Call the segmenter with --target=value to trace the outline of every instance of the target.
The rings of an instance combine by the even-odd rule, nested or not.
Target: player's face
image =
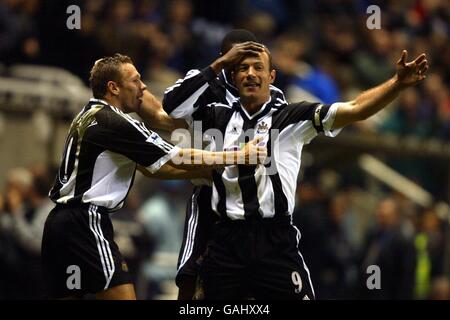
[[[146,86],[141,80],[140,74],[139,74],[134,65],[127,63],[122,65],[121,69],[122,77],[122,81],[118,86],[120,90],[119,96],[124,112],[137,112],[142,104],[142,99]]]
[[[234,69],[233,77],[235,84],[239,91],[239,95],[242,101],[260,103],[264,103],[270,97],[270,84],[272,84],[275,78],[275,70],[270,70],[269,56],[265,51],[256,56],[245,57]]]

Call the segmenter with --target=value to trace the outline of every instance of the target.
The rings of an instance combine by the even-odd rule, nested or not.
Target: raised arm
[[[227,53],[217,59],[209,66],[201,70],[190,70],[186,75],[184,79],[180,79],[172,86],[165,91],[163,102],[163,108],[172,118],[188,118],[195,110],[195,106],[204,105],[215,102],[221,101],[225,95],[225,92],[221,93],[213,90],[208,90],[212,82],[216,80],[218,74],[224,69],[232,65],[238,61],[245,55],[252,54],[256,54],[264,49],[263,45],[253,42],[247,42],[234,45]]]
[[[239,62],[244,56],[252,55],[257,56],[259,52],[265,51],[266,49],[262,44],[250,41],[246,42],[240,43],[234,45],[228,52],[221,56],[213,62],[210,66],[213,71],[217,74],[223,70],[221,69],[227,69]]]
[[[407,51],[403,50],[401,58],[397,61],[397,73],[390,79],[378,86],[368,90],[362,93],[353,100],[348,102],[339,103],[335,118],[333,125],[333,129],[341,128],[354,122],[367,119],[385,107],[397,97],[401,91],[408,87],[415,85],[425,79],[428,68],[428,62],[426,58],[426,54],[421,54],[413,62],[407,62]]]
[[[187,73],[184,79],[180,79],[172,86],[168,88],[165,92],[162,105],[147,89],[144,93],[142,105],[138,114],[150,127],[170,131],[179,128],[187,128],[187,124],[183,119],[189,118],[195,110],[194,107],[202,96],[205,97],[203,104],[206,104],[219,101],[221,97],[216,97],[213,93],[207,97],[204,96],[205,91],[210,87],[210,82],[216,79],[217,75],[223,68],[227,68],[241,59],[244,55],[253,54],[265,50],[263,45],[253,42],[247,42],[235,45],[224,55],[215,60],[211,65],[202,70],[192,70]]]
[[[159,129],[168,131],[172,131],[179,128],[187,128],[186,122],[182,119],[174,119],[169,116],[165,111],[160,101],[151,93],[147,90],[144,91],[143,100],[138,114],[148,126],[155,129]]]

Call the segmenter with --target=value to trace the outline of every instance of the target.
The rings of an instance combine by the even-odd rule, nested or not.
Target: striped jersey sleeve
[[[342,129],[332,129],[333,124],[339,104],[337,103],[331,105],[318,103],[301,102],[287,105],[286,107],[280,110],[280,114],[277,116],[279,124],[277,126],[282,130],[289,127],[293,131],[294,135],[304,143],[309,143],[317,134],[323,132],[326,136],[335,137]]]
[[[111,107],[110,112],[106,107],[104,112],[99,112],[97,118],[98,124],[98,128],[95,133],[86,136],[86,141],[95,144],[104,144],[103,147],[115,153],[121,154],[134,161],[138,164],[147,168],[151,172],[155,172],[163,165],[172,158],[179,152],[179,148],[166,141],[155,132],[148,129],[143,122],[139,121],[124,113],[117,108]]]
[[[217,76],[210,66],[202,70],[190,70],[183,79],[179,79],[176,83],[165,91],[163,101],[163,108],[172,118],[181,118],[188,119],[196,109],[201,105],[216,101],[218,97],[211,97],[213,101],[206,101],[210,99],[204,96],[206,91],[211,88],[210,82],[214,80]]]

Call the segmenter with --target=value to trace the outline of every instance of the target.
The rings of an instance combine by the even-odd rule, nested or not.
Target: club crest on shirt
[[[269,127],[263,120],[262,122],[258,124],[257,130],[257,134],[264,134],[268,132],[269,128]]]

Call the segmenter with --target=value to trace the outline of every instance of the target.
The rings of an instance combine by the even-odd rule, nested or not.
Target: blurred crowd
[[[298,189],[294,221],[302,233],[301,247],[306,261],[310,264],[311,275],[318,299],[449,299],[450,289],[447,260],[449,240],[448,235],[449,227],[448,223],[440,219],[437,207],[419,207],[399,193],[383,189],[374,192],[367,184],[349,183],[334,171],[322,168],[316,172],[313,168]],[[380,290],[367,288],[374,271],[371,266],[379,267],[380,275]]]
[[[438,208],[434,206],[424,208],[416,205],[400,194],[387,190],[373,192],[367,184],[350,183],[331,168],[312,168],[308,170],[298,188],[293,221],[302,233],[300,248],[309,268],[318,299],[450,299],[450,282],[448,261],[450,228],[449,223],[439,218]],[[191,193],[190,183],[182,181],[158,181],[137,175],[135,184],[123,208],[112,215],[115,228],[115,239],[128,263],[139,299],[176,299],[176,292],[174,281],[178,251],[181,245],[185,206]],[[44,221],[53,204],[46,196],[55,171],[44,166],[35,166],[30,168],[16,168],[9,171],[4,191],[0,196],[0,274],[0,299],[45,299],[40,262],[40,248]],[[373,264],[380,269],[379,290],[370,290],[367,286]]]
[[[218,56],[221,39],[232,28],[241,27],[253,31],[259,40],[271,48],[278,73],[276,84],[286,92],[289,101],[318,100],[329,103],[354,97],[355,93],[380,83],[392,76],[402,49],[408,49],[410,58],[426,51],[431,67],[428,78],[424,85],[408,90],[395,105],[382,115],[384,120],[367,124],[363,129],[438,138],[446,140],[450,139],[450,43],[449,39],[450,3],[445,0],[301,0],[277,0],[269,1],[247,0],[224,0],[212,1],[190,0],[59,0],[0,0],[0,62],[7,66],[16,63],[32,63],[59,66],[69,70],[87,82],[88,74],[93,62],[100,57],[118,52],[130,55],[154,93],[160,93],[190,69],[206,67]],[[70,14],[65,12],[68,6],[74,4],[81,8],[81,30],[70,30],[65,26]],[[378,5],[380,9],[380,29],[368,29],[366,22],[371,14],[366,12],[369,5]]]
[[[372,121],[366,121],[353,129],[369,133],[383,132],[426,139],[433,138],[446,142],[450,141],[450,2],[443,0],[353,0],[275,0],[271,1],[243,0],[204,1],[198,0],[59,0],[0,0],[0,75],[8,76],[6,66],[23,63],[57,66],[69,70],[87,83],[89,70],[96,59],[117,52],[131,56],[151,91],[160,97],[165,89],[191,69],[206,67],[219,55],[221,38],[232,28],[245,28],[254,32],[259,40],[270,48],[277,71],[276,85],[285,92],[288,101],[310,100],[328,103],[353,98],[357,93],[392,77],[402,49],[408,49],[410,59],[426,51],[431,67],[428,77],[422,85],[409,89],[394,103]],[[403,196],[387,189],[374,193],[370,186],[348,178],[355,174],[312,167],[308,167],[299,185],[294,220],[302,233],[301,245],[319,299],[363,298],[370,299],[450,299],[450,285],[448,265],[449,224],[440,219],[436,207],[419,207]],[[181,242],[185,205],[192,190],[188,182],[164,182],[138,178],[124,208],[114,215],[117,241],[128,261],[141,299],[156,299],[166,291],[165,283],[173,283],[177,255]],[[44,165],[10,170],[6,183],[0,189],[0,299],[43,298],[39,258],[43,224],[52,204],[46,197],[55,172]],[[448,162],[432,167],[421,161],[400,161],[390,164],[444,201],[448,201],[448,177],[440,173],[448,171]],[[81,30],[66,29],[66,7],[77,3],[81,9]],[[378,265],[381,270],[381,290],[367,290],[366,283],[369,265]],[[368,30],[366,7],[374,4],[381,8],[381,29]]]

